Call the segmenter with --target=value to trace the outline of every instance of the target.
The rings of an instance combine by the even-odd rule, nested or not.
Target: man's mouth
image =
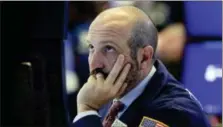
[[[96,78],[96,74],[101,73],[103,75],[104,79],[106,79],[109,73],[104,72],[102,68],[98,68],[94,69],[91,73],[92,76],[93,74]]]

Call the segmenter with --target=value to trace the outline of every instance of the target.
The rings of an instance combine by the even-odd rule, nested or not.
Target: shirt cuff
[[[73,123],[84,117],[91,115],[98,115],[96,116],[100,117],[98,113],[97,112],[92,110],[93,111],[87,111],[79,113],[75,118],[74,117]]]

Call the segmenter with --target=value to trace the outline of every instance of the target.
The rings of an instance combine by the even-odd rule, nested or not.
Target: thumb
[[[87,81],[88,82],[95,82],[96,80],[94,76],[92,75],[91,74]]]

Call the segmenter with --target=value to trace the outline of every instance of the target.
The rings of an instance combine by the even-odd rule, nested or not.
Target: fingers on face
[[[92,74],[88,79],[87,82],[90,82],[95,80]]]
[[[104,78],[103,74],[99,73],[96,75],[97,80],[97,84],[100,85],[100,84],[103,85],[104,83]]]
[[[114,86],[115,91],[119,91],[123,85],[128,74],[130,70],[131,66],[130,64],[127,64],[124,68],[120,75],[116,81],[115,85]]]
[[[116,62],[109,75],[108,76],[106,81],[110,84],[114,84],[114,83],[122,68],[124,63],[124,55],[119,55]]]
[[[104,84],[112,86],[111,92],[112,91],[115,95],[115,96],[117,95],[118,96],[122,94],[125,90],[127,87],[127,83],[124,83],[128,74],[130,70],[131,66],[132,65],[128,64],[123,68],[124,62],[124,55],[119,55],[119,57],[118,57],[116,62],[110,73],[104,82],[104,78],[102,74],[98,74],[96,75],[97,81],[98,86],[99,84],[103,84],[104,86]]]
[[[126,83],[122,84],[121,88],[118,92],[116,96],[116,97],[120,97],[125,91],[128,85],[129,84]]]

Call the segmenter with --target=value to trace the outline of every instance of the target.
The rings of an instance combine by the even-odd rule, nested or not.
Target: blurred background
[[[158,49],[156,53],[157,57],[163,61],[169,71],[179,80],[184,84],[186,88],[194,94],[201,103],[211,122],[213,127],[221,126],[222,120],[222,18],[222,1],[186,1],[188,2],[178,1],[171,2],[153,1],[68,1],[66,2],[1,2],[1,70],[2,74],[1,79],[1,120],[2,126],[42,126],[46,127],[65,126],[69,126],[76,114],[76,96],[78,91],[86,81],[89,75],[88,64],[88,47],[85,41],[89,26],[96,16],[105,9],[118,6],[133,5],[143,10],[154,22],[159,32]]]

